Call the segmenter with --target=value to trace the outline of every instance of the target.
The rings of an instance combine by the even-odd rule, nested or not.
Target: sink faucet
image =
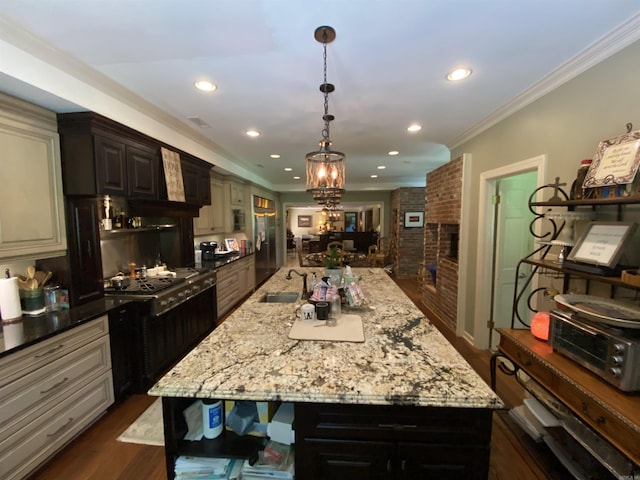
[[[302,277],[303,279],[303,284],[302,299],[308,299],[310,294],[309,293],[307,287],[307,273],[301,273],[294,269],[290,269],[287,274],[285,278],[289,280],[292,279],[291,273],[293,272]]]

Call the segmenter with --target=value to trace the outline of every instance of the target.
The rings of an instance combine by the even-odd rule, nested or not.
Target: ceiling
[[[247,177],[277,191],[303,191],[305,187],[304,154],[317,149],[323,125],[322,73],[322,45],[314,40],[315,27],[331,24],[338,38],[327,46],[328,81],[337,87],[329,99],[329,110],[337,119],[330,125],[333,148],[347,154],[347,190],[388,190],[403,186],[424,186],[426,173],[449,160],[450,149],[634,41],[640,39],[640,3],[635,0],[486,0],[482,2],[467,0],[145,0],[2,0],[0,7],[0,90],[56,111],[93,110],[144,131],[138,115],[143,115],[195,140],[212,154],[203,156],[223,171]],[[446,81],[446,73],[461,64],[474,70],[470,78],[456,83]],[[192,86],[199,79],[208,79],[219,87],[214,93],[202,93]],[[115,103],[129,106],[132,115],[113,115]],[[81,87],[70,88],[71,77],[96,90],[89,95]],[[411,135],[405,128],[415,121],[424,127]],[[253,127],[262,133],[258,138],[248,138],[244,132]]]

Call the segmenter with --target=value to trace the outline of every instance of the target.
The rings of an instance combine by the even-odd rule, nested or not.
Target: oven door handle
[[[584,323],[580,323],[576,322],[572,319],[571,318],[570,322],[573,326],[595,337],[599,335],[599,332],[592,327]]]

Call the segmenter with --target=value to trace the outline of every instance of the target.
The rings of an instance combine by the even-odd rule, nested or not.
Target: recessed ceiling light
[[[378,178],[378,175],[374,174],[369,177],[373,178]]]
[[[276,159],[280,158],[280,155],[278,154],[272,154],[271,153],[270,158]]]
[[[394,156],[399,154],[399,151],[397,151],[393,150],[395,151],[390,151],[389,150],[388,155],[393,156]]]
[[[293,168],[289,167],[285,167],[284,170],[285,171],[289,172],[293,171]]]
[[[446,78],[450,81],[459,81],[468,78],[472,74],[472,70],[468,68],[464,67],[459,67],[447,74]]]
[[[301,178],[298,176],[294,176],[293,178],[294,180],[298,180]]]
[[[253,137],[257,137],[260,136],[260,132],[259,132],[256,130],[250,129],[245,132],[247,136]]]
[[[421,130],[422,128],[422,126],[418,124],[411,124],[407,129],[408,132],[417,132]]]
[[[217,87],[214,83],[204,80],[200,80],[202,81],[198,81],[194,84],[196,88],[202,91],[206,91],[209,92],[214,91],[218,88]]]
[[[377,165],[377,169],[382,170],[383,170],[387,167],[383,165],[379,165],[378,167]]]

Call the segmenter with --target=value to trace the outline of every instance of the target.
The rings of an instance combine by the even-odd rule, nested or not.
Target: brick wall
[[[425,189],[421,187],[414,188],[400,188],[393,191],[391,196],[392,218],[390,258],[394,266],[394,274],[400,277],[417,277],[423,261],[424,228],[404,228],[404,212],[424,212],[425,202]]]
[[[455,332],[457,317],[458,270],[457,245],[461,207],[462,181],[462,158],[458,158],[427,174],[425,217],[423,265],[420,276],[421,280],[420,290],[423,300],[430,310]],[[436,266],[436,280],[434,284],[429,268],[430,264]]]

